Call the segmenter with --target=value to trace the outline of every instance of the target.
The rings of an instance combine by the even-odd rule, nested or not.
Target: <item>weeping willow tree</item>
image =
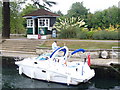
[[[39,8],[50,10],[47,6],[52,7],[54,5],[56,5],[56,2],[52,1],[44,0],[32,0],[34,4],[32,5],[35,5]],[[43,3],[43,4],[42,5],[42,3]]]

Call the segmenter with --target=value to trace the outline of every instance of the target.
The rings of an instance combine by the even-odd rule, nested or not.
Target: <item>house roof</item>
[[[53,13],[44,9],[39,9],[37,10],[32,12],[28,14],[23,16],[24,17],[37,16],[42,16],[40,17],[44,16],[45,18],[45,16],[50,17],[48,16],[52,17],[56,17],[60,16],[60,15]]]

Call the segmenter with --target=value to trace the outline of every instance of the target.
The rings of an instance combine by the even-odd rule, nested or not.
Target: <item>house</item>
[[[57,17],[59,17],[59,15],[51,12],[44,9],[39,9],[37,10],[32,12],[28,14],[23,16],[25,19],[26,17],[27,23],[27,38],[32,39],[30,38],[38,39],[42,36],[40,35],[47,35],[52,33],[52,28],[55,22]]]

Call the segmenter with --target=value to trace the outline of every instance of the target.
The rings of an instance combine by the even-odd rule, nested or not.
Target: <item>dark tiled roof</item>
[[[55,17],[59,16],[59,15],[51,12],[44,9],[39,9],[37,10],[32,12],[28,14],[23,16],[23,17],[30,16],[57,16]]]

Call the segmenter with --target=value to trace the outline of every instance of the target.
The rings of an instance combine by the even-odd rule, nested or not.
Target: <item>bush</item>
[[[76,36],[76,28],[74,27],[69,27],[69,28],[62,30],[61,31],[59,37],[60,38],[75,38]]]
[[[88,39],[92,39],[93,35],[95,32],[96,31],[88,31],[87,33],[87,37]]]
[[[119,40],[120,38],[119,34],[118,36],[118,31],[108,31],[104,30],[100,31],[89,31],[84,28],[80,27],[82,28],[78,27],[71,26],[66,29],[62,30],[61,31],[59,35],[59,38],[71,38],[84,39],[88,39],[103,40]]]
[[[119,37],[118,32],[112,31],[98,31],[94,33],[92,37],[93,39],[102,40],[119,40]]]
[[[87,35],[87,31],[84,30],[84,28],[76,27],[72,26],[74,27],[70,26],[69,28],[62,30],[61,31],[59,37],[60,38],[74,38],[83,39],[87,39],[88,38]]]
[[[77,38],[82,39],[88,39],[87,34],[87,32],[85,31],[81,31],[77,32]]]
[[[104,39],[105,35],[105,32],[103,31],[98,31],[94,33],[92,37],[94,39],[102,39],[100,40]]]
[[[114,40],[119,40],[120,38],[119,34],[117,33],[119,32],[114,31],[110,31],[109,34],[109,39]]]

